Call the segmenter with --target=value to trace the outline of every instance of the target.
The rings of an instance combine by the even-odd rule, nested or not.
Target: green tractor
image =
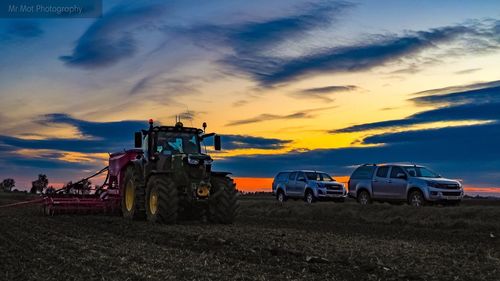
[[[144,130],[135,133],[135,149],[124,152],[121,156],[116,155],[114,163],[123,170],[123,177],[120,181],[121,207],[123,217],[131,219],[147,219],[148,221],[169,224],[175,224],[178,220],[189,219],[204,219],[216,223],[229,224],[234,221],[237,204],[235,185],[228,172],[216,172],[211,170],[213,159],[207,154],[202,152],[202,142],[208,138],[213,138],[214,147],[217,151],[221,149],[221,137],[213,133],[205,134],[206,123],[203,124],[203,129],[184,127],[180,121],[173,126],[153,126],[153,120],[149,120],[149,130]],[[110,170],[114,169],[110,161]]]

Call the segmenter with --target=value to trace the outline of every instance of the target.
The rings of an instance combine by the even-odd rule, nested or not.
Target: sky
[[[365,163],[410,162],[429,166],[446,177],[460,179],[471,189],[500,190],[500,71],[500,2],[496,1],[233,1],[104,1],[102,18],[0,18],[0,178],[13,177],[19,187],[29,186],[39,173],[46,173],[51,183],[56,185],[88,175],[106,165],[108,153],[133,147],[133,132],[147,127],[147,120],[152,117],[158,124],[173,125],[176,115],[181,115],[185,125],[199,127],[207,121],[209,130],[222,134],[223,152],[214,154],[214,169],[230,171],[244,187],[253,188],[268,184],[275,173],[285,169],[317,169],[345,179],[357,165]]]

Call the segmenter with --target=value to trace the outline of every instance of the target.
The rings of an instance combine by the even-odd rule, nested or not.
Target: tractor
[[[149,120],[149,129],[135,133],[135,148],[114,153],[110,153],[108,166],[88,177],[59,189],[44,193],[40,199],[0,206],[2,208],[42,203],[41,208],[43,214],[51,216],[58,214],[73,214],[77,213],[90,214],[104,213],[113,214],[121,214],[126,218],[136,220],[146,219],[152,222],[171,224],[183,219],[208,219],[210,222],[228,224],[233,222],[237,206],[235,185],[228,172],[216,172],[211,170],[213,159],[201,150],[205,139],[213,138],[214,148],[218,152],[221,148],[221,137],[213,133],[205,133],[207,125],[203,122],[203,129],[184,127],[180,120],[173,126],[154,126],[153,120]],[[71,190],[77,189],[90,179],[107,172],[104,183],[92,193],[74,194]]]
[[[228,172],[218,172],[212,171],[212,158],[201,150],[203,141],[209,138],[213,138],[214,148],[218,152],[221,148],[221,137],[213,133],[204,133],[207,125],[203,122],[203,129],[184,127],[180,120],[173,126],[154,126],[153,120],[149,120],[149,129],[135,133],[135,149],[117,153],[110,156],[109,171],[110,177],[110,186],[119,186],[121,212],[125,218],[136,220],[146,219],[151,222],[173,224],[182,219],[207,219],[211,222],[226,224],[233,222],[237,206],[235,185]]]

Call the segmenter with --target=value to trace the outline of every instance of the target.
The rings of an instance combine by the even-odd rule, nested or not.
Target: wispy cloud
[[[44,31],[41,27],[39,23],[35,21],[25,20],[19,21],[21,20],[17,20],[9,23],[3,28],[0,29],[0,41],[5,41],[9,42],[17,39],[21,40],[26,39],[31,39],[43,36]]]
[[[170,115],[169,117],[173,120],[175,120],[176,117],[180,117],[181,121],[185,120],[192,121],[196,118],[197,118],[201,115],[207,113],[204,111],[194,111],[186,109],[186,111],[181,112],[177,114]]]
[[[252,136],[244,135],[221,135],[224,150],[249,149],[261,149],[265,150],[280,149],[285,147],[286,145],[291,144],[292,140],[285,140],[274,138],[268,138]],[[206,145],[212,145],[213,139],[208,139]]]
[[[283,41],[298,37],[308,30],[312,30],[321,27],[325,27],[335,20],[338,15],[343,13],[355,5],[344,1],[329,1],[331,2],[310,3],[306,5],[299,5],[295,14],[277,18],[261,21],[250,22],[239,25],[223,31],[238,54],[242,55],[251,53],[255,54],[264,48],[268,48],[276,45]]]
[[[73,66],[85,68],[98,68],[112,65],[123,59],[129,58],[135,54],[137,50],[137,43],[134,37],[134,33],[140,30],[148,30],[144,27],[152,26],[152,21],[165,13],[165,6],[160,4],[152,4],[151,2],[146,4],[138,3],[119,5],[115,7],[94,22],[79,39],[78,39],[71,55],[62,56],[59,58],[69,66]]]
[[[198,89],[200,83],[196,77],[186,76],[180,78],[170,77],[165,77],[161,74],[151,74],[139,79],[132,87],[129,92],[130,96],[139,95],[153,97],[159,97],[161,100],[170,99],[177,96],[181,96],[200,93]]]
[[[217,42],[233,49],[234,53],[223,58],[219,61],[232,69],[248,75],[261,85],[267,87],[287,83],[305,77],[325,73],[353,72],[367,70],[390,63],[400,63],[403,58],[414,62],[395,72],[407,74],[421,71],[422,67],[435,64],[443,57],[450,56],[459,56],[472,50],[483,53],[498,49],[498,28],[490,22],[483,22],[479,21],[418,31],[408,31],[401,35],[372,34],[363,39],[363,43],[341,46],[325,46],[317,50],[309,50],[305,49],[303,54],[294,56],[281,56],[269,50],[275,50],[266,44],[278,45],[283,39],[292,40],[299,37],[300,32],[304,29],[309,29],[321,27],[321,25],[307,24],[301,25],[303,29],[297,28],[298,32],[279,28],[271,28],[272,32],[263,30],[269,25],[274,26],[274,21],[257,23],[247,26],[235,26],[230,31],[212,27],[199,28],[212,35],[211,39],[223,37],[227,39]],[[443,48],[441,57],[419,57],[422,52],[428,50],[438,50]],[[305,11],[289,18],[276,20],[276,22],[285,22],[308,16],[304,16],[309,11]],[[347,10],[345,6],[340,6],[332,10],[334,15],[342,14]],[[460,47],[448,47],[454,44],[444,45],[451,42],[455,43]],[[270,35],[274,35],[273,40],[269,40]]]
[[[305,89],[292,93],[289,95],[297,98],[316,99],[322,100],[328,102],[332,102],[333,100],[331,97],[332,94],[343,92],[353,91],[358,89],[358,87],[353,85],[346,85],[344,86],[332,86],[320,87]]]
[[[495,80],[497,81],[481,82],[476,83],[461,85],[457,85],[446,87],[427,90],[421,91],[411,94],[411,95],[416,96],[428,96],[444,94],[451,94],[459,92],[463,92],[471,90],[487,88],[500,86],[500,80]]]
[[[11,36],[27,38],[32,38],[41,36],[44,32],[41,28],[39,23],[31,21],[15,21],[9,25],[7,29],[7,33]]]
[[[481,68],[469,68],[471,69],[466,69],[454,72],[456,74],[460,75],[473,73],[479,71],[483,69]]]
[[[320,111],[322,111],[334,108],[335,107],[324,107],[322,108],[318,108],[306,110],[284,115],[270,114],[267,113],[258,115],[254,117],[245,119],[237,120],[228,123],[226,126],[231,126],[244,125],[262,122],[266,121],[281,120],[303,119],[314,118],[316,115],[313,113]]]
[[[490,82],[471,84],[464,86],[457,86],[427,91],[420,93],[428,93],[411,99],[409,100],[418,105],[438,105],[449,104],[453,105],[464,104],[480,104],[492,102],[500,102],[500,80]],[[450,92],[453,88],[454,92]]]
[[[348,72],[366,70],[406,56],[414,54],[427,48],[432,48],[437,44],[449,41],[465,33],[472,32],[467,26],[453,26],[451,27],[446,27],[412,33],[402,37],[382,36],[382,39],[377,39],[365,44],[342,47],[333,47],[318,53],[311,54],[301,57],[289,59],[285,59],[264,57],[254,57],[253,60],[244,60],[239,63],[234,60],[234,66],[243,71],[249,73],[257,80],[266,85],[271,85],[291,81],[300,77],[314,74],[323,73]]]
[[[496,80],[491,82],[479,83],[474,85],[447,87],[439,90],[448,92],[451,89],[476,88],[480,86],[486,87],[467,91],[442,94],[433,94],[412,98],[411,101],[419,105],[441,105],[438,108],[426,111],[420,112],[402,119],[390,120],[356,125],[336,130],[329,131],[332,133],[338,133],[357,132],[378,129],[384,129],[394,127],[402,127],[433,122],[450,121],[489,121],[493,120],[500,121],[500,111],[497,109],[500,108],[500,86]],[[440,91],[436,89],[427,91],[427,93],[435,93]]]

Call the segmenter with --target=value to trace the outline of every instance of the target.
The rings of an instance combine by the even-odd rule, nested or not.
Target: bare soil
[[[365,208],[350,201],[344,203],[322,202],[309,206],[300,201],[288,201],[282,206],[271,197],[241,197],[238,219],[233,225],[217,225],[201,222],[184,222],[177,225],[156,225],[141,221],[128,221],[120,217],[101,215],[65,215],[46,217],[41,214],[36,206],[0,209],[0,280],[237,280],[500,280],[500,203],[495,201],[468,201],[458,207],[435,206],[418,209],[404,205],[374,204]],[[33,198],[25,195],[0,193],[0,205]]]

